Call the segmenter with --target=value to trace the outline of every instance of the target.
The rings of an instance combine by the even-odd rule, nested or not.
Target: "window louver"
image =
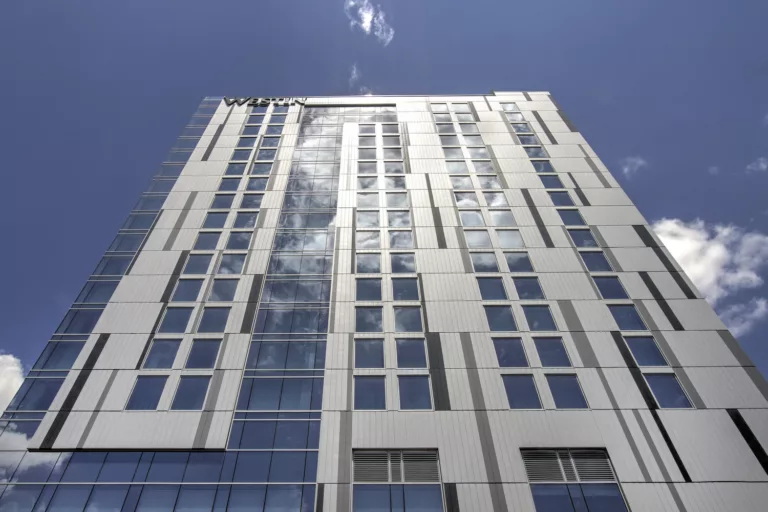
[[[580,482],[615,481],[615,475],[606,451],[594,449],[580,449],[572,450],[563,449],[559,450],[521,450],[522,456],[529,482]]]
[[[440,482],[439,464],[437,451],[398,450],[382,451],[354,450],[353,454],[354,482],[401,483],[417,483]]]

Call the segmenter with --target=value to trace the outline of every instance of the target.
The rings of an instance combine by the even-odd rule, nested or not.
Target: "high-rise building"
[[[499,92],[482,96],[382,96],[294,98],[205,98],[108,249],[0,421],[0,511],[192,511],[345,512],[525,511],[529,512],[764,511],[768,508],[768,385],[600,160],[547,92]]]

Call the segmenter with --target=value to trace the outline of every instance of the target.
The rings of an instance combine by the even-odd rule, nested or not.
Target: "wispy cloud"
[[[351,89],[357,84],[361,77],[361,75],[355,62],[350,69],[350,74],[348,82]]]
[[[0,414],[4,411],[21,385],[23,378],[23,372],[20,360],[14,356],[9,354],[0,354]]]
[[[764,285],[764,279],[761,273],[768,264],[768,236],[758,232],[745,230],[734,225],[708,224],[699,219],[687,223],[679,219],[663,219],[652,224],[653,229],[711,305],[716,308],[724,323],[737,335],[746,334],[757,323],[768,316],[768,301],[762,298],[755,298],[745,301],[738,295]]]
[[[710,166],[707,171],[710,175],[716,175],[720,173],[720,171],[719,167],[715,166]]]
[[[762,121],[762,122],[764,126],[768,126],[768,113],[766,113],[763,118]]]
[[[379,5],[374,5],[368,0],[345,0],[344,11],[350,22],[352,28],[356,27],[360,29],[367,35],[373,34],[379,42],[386,46],[392,41],[395,32],[391,25],[386,21],[386,15]]]
[[[764,157],[760,157],[746,166],[746,170],[748,173],[757,172],[763,172],[768,171],[768,158]]]
[[[648,166],[648,162],[643,158],[639,156],[632,156],[628,157],[622,158],[619,162],[621,170],[625,177],[630,178],[635,174],[641,169]]]

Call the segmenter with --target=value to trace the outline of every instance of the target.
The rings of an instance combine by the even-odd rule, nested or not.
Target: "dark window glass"
[[[248,212],[241,212],[237,213],[233,227],[237,229],[250,228],[254,228],[256,224],[258,213]]]
[[[397,354],[397,363],[399,368],[427,368],[427,363],[424,341],[423,339],[415,338],[402,338],[396,340]]]
[[[594,251],[587,251],[585,252],[580,252],[583,261],[588,270],[593,272],[606,271],[611,271],[612,269],[610,264],[602,252]]]
[[[555,404],[556,408],[561,409],[587,408],[588,406],[582,392],[576,375],[555,374],[551,374],[546,376]]]
[[[570,367],[571,365],[566,349],[561,338],[557,337],[541,337],[533,339],[541,362],[543,367]]]
[[[2,457],[1,474],[5,482],[13,472],[13,477],[10,482],[19,482],[23,483],[32,482],[43,482],[47,481],[53,469],[58,465],[66,464],[67,456],[63,456],[61,462],[58,461],[60,457],[58,453],[40,453],[30,452],[14,454],[13,452],[5,452]],[[5,445],[9,448],[14,446]],[[14,467],[16,470],[14,474]]]
[[[226,248],[230,250],[244,250],[249,248],[252,232],[232,232],[229,237]]]
[[[183,272],[185,274],[206,274],[212,258],[212,255],[206,254],[193,254],[189,256]]]
[[[392,273],[415,273],[416,271],[415,255],[412,253],[393,253],[391,256],[391,269]]]
[[[92,274],[96,275],[124,275],[131,263],[133,256],[104,256]]]
[[[211,209],[227,209],[231,207],[234,198],[234,194],[215,194],[214,198],[211,205]]]
[[[382,315],[382,307],[356,307],[356,332],[383,332]]]
[[[559,215],[564,225],[575,225],[582,226],[586,224],[578,211],[569,209],[567,210],[558,210]]]
[[[499,271],[495,253],[471,253],[470,255],[473,266],[475,272],[497,272]]]
[[[71,369],[82,349],[84,342],[49,342],[45,349],[35,364],[33,369]]]
[[[517,375],[503,375],[502,377],[508,399],[509,405],[511,409],[540,409],[541,405],[534,380],[532,375],[522,374]]]
[[[486,278],[477,278],[478,283],[482,299],[485,300],[507,300],[507,297],[503,283],[502,278],[498,277],[490,277]]]
[[[155,485],[153,486],[144,486],[144,487],[135,512],[145,512],[168,511],[173,509],[178,494],[179,486]]]
[[[653,337],[647,336],[641,337],[626,337],[624,338],[632,353],[636,361],[639,366],[668,366],[668,364],[658,347]]]
[[[244,194],[240,204],[240,208],[249,209],[256,209],[260,208],[264,195],[262,194]],[[253,184],[261,183],[265,183],[264,180],[253,178],[248,182],[250,187],[253,181]],[[250,189],[251,190],[255,189],[252,186]]]
[[[269,477],[269,482],[293,482],[302,481],[304,476],[306,453],[302,451],[294,452],[283,452],[279,451],[273,453],[272,458]],[[297,501],[300,500],[301,492],[299,489]]]
[[[185,368],[190,369],[205,369],[214,367],[219,350],[221,340],[204,340],[200,339],[193,342]]]
[[[195,250],[215,250],[220,236],[220,232],[203,232],[199,234],[197,239],[193,248]]]
[[[354,378],[355,388],[354,406],[356,410],[382,410],[386,409],[385,394],[385,377],[381,376],[357,376]]]
[[[564,188],[563,184],[558,176],[544,175],[540,175],[539,177],[544,187],[548,189],[555,188]]]
[[[227,218],[228,213],[224,212],[209,212],[206,217],[202,226],[204,229],[208,229],[223,228]]]
[[[131,482],[137,468],[141,454],[140,452],[109,452],[98,477],[98,482]]]
[[[66,512],[73,511],[71,512],[83,510],[85,506],[92,489],[91,485],[58,485],[48,510],[64,511]]]
[[[520,300],[528,300],[545,299],[543,292],[536,277],[515,277],[513,280],[518,296]]]
[[[142,230],[149,229],[152,225],[157,215],[156,213],[131,213],[122,228],[123,229]]]
[[[421,316],[419,307],[394,307],[394,314],[395,332],[417,332],[422,331],[422,327]]]
[[[154,410],[156,409],[166,381],[168,376],[139,376],[126,406],[126,410]]]
[[[409,512],[443,512],[443,503],[441,490],[439,485],[405,485],[403,486],[392,486],[392,496],[393,510]],[[398,492],[401,488],[403,491],[404,498],[403,502],[404,506],[400,508],[400,503],[397,498],[396,489]]]
[[[432,409],[429,381],[429,377],[416,375],[404,376],[402,375],[398,377],[400,400],[400,409],[406,410],[427,409]]]
[[[69,334],[82,333],[91,333],[99,319],[103,309],[70,309],[58,328],[56,332]]]
[[[231,176],[234,175],[241,175],[245,172],[246,164],[244,163],[231,163],[226,167],[225,175]]]
[[[647,328],[633,305],[609,305],[608,307],[620,330],[646,330]]]
[[[175,359],[181,340],[173,339],[174,340],[155,339],[146,357],[143,367],[147,369],[164,369],[171,368]]]
[[[138,250],[145,236],[144,234],[136,234],[126,233],[118,235],[108,249],[109,251],[126,252],[134,252]]]
[[[182,308],[177,307],[175,308],[167,308],[162,322],[158,330],[159,333],[181,333],[185,332],[193,308],[182,307]]]
[[[511,309],[509,306],[484,306],[486,317],[491,331],[516,331],[517,329]]]
[[[380,254],[376,253],[369,254],[363,253],[357,253],[357,263],[356,272],[361,273],[380,273],[381,267]]]
[[[250,178],[247,183],[246,190],[251,191],[261,191],[266,190],[268,179],[266,178]],[[250,204],[253,205],[258,201],[260,207],[261,198],[257,199],[253,198],[242,198],[246,205]],[[240,206],[244,208],[249,207],[255,207],[257,206]]]
[[[178,281],[176,289],[171,300],[174,302],[194,302],[197,298],[203,282],[203,279],[182,279]]]
[[[588,508],[590,512],[627,512],[627,507],[618,485],[614,484],[585,484],[580,486],[572,485],[568,485],[572,495],[576,494],[575,493],[574,487],[579,487],[582,492]],[[574,499],[574,502],[578,501]]]
[[[91,482],[95,481],[105,460],[106,452],[76,452],[73,453],[61,479],[62,482]]]
[[[378,485],[365,485],[357,484],[353,486],[353,512],[388,512],[392,511],[390,497],[390,489],[395,487],[402,488],[402,486]],[[403,512],[402,504],[401,504],[400,508],[394,509]],[[402,496],[400,502],[402,503]]]
[[[213,506],[216,493],[216,486],[182,486],[175,507],[175,512],[194,512],[211,510]]]
[[[562,191],[556,192],[549,192],[550,199],[555,206],[574,206],[574,203],[571,198],[568,192]],[[562,212],[561,215],[562,218]]]
[[[239,274],[241,273],[245,262],[246,256],[245,254],[224,254],[221,259],[218,270],[218,274]]]
[[[533,484],[531,487],[536,512],[576,512],[574,507],[566,485],[538,484]],[[587,510],[583,508],[577,512],[587,512]],[[609,512],[609,509],[604,512]]]
[[[172,482],[181,480],[184,472],[188,457],[188,453],[184,452],[160,452],[154,454],[151,466],[146,477],[148,482]]]
[[[381,279],[356,279],[356,300],[361,301],[377,301],[381,300]]]
[[[355,341],[355,368],[384,368],[383,340],[379,339],[363,339]]]
[[[493,338],[493,342],[500,367],[528,367],[528,363],[521,338]]]
[[[604,300],[605,299],[626,299],[629,298],[620,282],[618,277],[612,276],[596,277],[593,278]]]
[[[198,328],[198,332],[224,332],[230,311],[230,307],[205,307]]]
[[[251,169],[250,174],[255,175],[266,175],[271,172],[272,164],[270,163],[254,163]],[[266,183],[266,180],[263,181]]]
[[[88,512],[120,512],[126,497],[129,487],[126,485],[100,485],[94,487],[85,509]]]
[[[582,248],[594,247],[598,247],[598,243],[594,238],[590,230],[586,229],[568,229],[568,232],[576,246]]]
[[[656,401],[661,408],[691,408],[691,404],[681,387],[675,375],[671,374],[646,374],[644,375],[655,397]]]
[[[239,179],[225,178],[221,180],[218,191],[235,191],[238,189],[240,181]]]
[[[179,384],[171,408],[173,410],[202,410],[210,379],[210,376],[181,376]]]
[[[416,278],[401,278],[399,279],[392,279],[393,293],[393,300],[419,300],[419,296],[418,283]]]
[[[533,267],[527,253],[523,252],[510,252],[505,254],[506,261],[510,272],[533,272]]]
[[[529,330],[534,331],[553,331],[557,330],[557,327],[548,306],[523,306],[523,310],[528,324]]]

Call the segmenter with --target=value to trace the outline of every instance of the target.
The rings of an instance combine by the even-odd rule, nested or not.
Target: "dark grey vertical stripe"
[[[595,368],[599,368],[599,363],[589,341],[587,334],[581,331],[571,331],[571,336],[579,354],[581,360],[584,367]],[[557,301],[561,303],[565,301]],[[573,307],[569,304],[571,308]]]
[[[589,166],[597,177],[598,179],[605,188],[612,188],[610,184],[607,180],[603,174],[597,167],[589,156],[585,156],[585,160],[586,160]]]
[[[538,112],[536,111],[532,111],[533,114],[550,140],[552,145],[557,145],[558,143],[557,141]]]
[[[204,410],[201,414],[193,441],[192,445],[193,449],[204,449],[212,421],[214,413],[213,411]]]
[[[253,274],[253,279],[247,302],[245,311],[240,331],[241,334],[248,334],[252,332],[253,323],[264,278],[264,274]]]
[[[443,483],[443,491],[445,496],[446,508],[446,512],[460,512],[460,510],[457,492],[457,488],[455,483]]]
[[[768,383],[765,378],[759,370],[754,366],[750,366],[748,367],[744,367],[744,370],[763,396],[768,400]]]
[[[435,410],[442,411],[447,411],[451,410],[450,398],[448,388],[440,334],[428,332],[425,334],[430,368],[429,369],[430,377],[432,381],[435,404]]]
[[[681,323],[672,310],[669,304],[663,297],[660,291],[656,286],[648,272],[639,272],[639,274],[644,283],[649,290],[667,319],[670,323],[675,331],[685,330]]]
[[[668,342],[661,331],[652,331],[652,333],[663,354],[672,367],[681,366],[679,361]]]
[[[608,245],[602,234],[599,229],[599,227],[595,225],[590,225],[588,226],[594,237],[602,249],[608,246]]]
[[[503,492],[499,492],[502,487],[492,484],[501,482],[499,466],[483,394],[470,334],[462,331],[460,338],[467,371],[469,385],[480,441],[482,454],[490,489],[494,512],[501,512],[508,511],[508,506]]]
[[[464,268],[465,273],[470,273],[474,272],[474,271],[469,252],[466,247],[464,239],[463,229],[456,225],[455,230],[457,239]]]
[[[654,247],[658,245],[656,241],[653,237],[648,229],[643,225],[633,225],[632,227],[643,242],[647,247]]]
[[[322,512],[324,504],[324,483],[317,483],[317,497],[315,509],[315,512]]]
[[[753,453],[766,474],[768,474],[768,455],[762,446],[752,430],[738,409],[727,409],[728,414],[752,452]]]
[[[266,215],[266,214],[269,209],[262,209],[257,213],[257,217],[255,227],[257,229],[259,229],[263,227]]]
[[[168,238],[165,243],[162,250],[167,251],[171,250],[174,243],[192,206],[192,205],[198,194],[198,192],[191,192],[188,197],[170,233]]]
[[[719,330],[717,333],[740,364],[744,366],[754,366],[754,364],[735,338],[729,330]]]
[[[338,466],[337,505],[337,512],[349,512],[351,506],[350,485],[343,485],[352,481],[351,460],[351,443],[353,424],[353,412],[340,412],[339,445]]]
[[[639,314],[650,331],[656,331],[660,330],[644,303],[640,300],[632,300],[633,303]]]
[[[617,259],[611,249],[607,247],[603,247],[603,252],[606,258],[609,262],[614,271],[622,272],[623,270]]]
[[[556,302],[563,316],[569,331],[574,332],[583,332],[584,330],[583,326],[580,321],[573,305],[571,301],[567,300],[560,300]],[[592,355],[594,359],[594,354],[592,354]]]
[[[328,332],[331,333],[335,332],[335,306],[338,284],[338,279],[332,279],[331,284],[331,291],[329,313]],[[335,238],[333,262],[332,261],[333,269],[333,273],[336,274],[340,273],[338,265],[340,250],[337,245],[340,236],[341,228],[337,227],[335,230]],[[355,256],[354,251],[351,254],[352,268],[352,272],[354,275]]]
[[[514,142],[514,145],[520,145],[520,140],[516,133],[512,127],[510,122],[507,118],[505,112],[501,111],[498,113],[501,119],[504,123],[506,128]]]
[[[160,302],[166,303],[169,302],[171,295],[174,289],[188,257],[190,251],[186,250],[180,252],[179,257],[172,271],[171,275],[162,295],[161,296]]]
[[[83,367],[78,374],[70,390],[64,400],[60,409],[56,414],[50,428],[41,442],[40,449],[45,450],[51,450],[54,444],[89,377],[102,351],[111,334],[99,334],[98,338],[86,360]]]
[[[507,189],[511,188],[509,185],[504,173],[501,170],[501,166],[493,148],[494,147],[488,146],[487,149],[492,162],[492,166],[493,166],[500,183],[503,189]]]
[[[533,201],[528,189],[520,189],[526,203],[534,219],[534,221],[538,229],[547,248],[554,248],[554,244]]]
[[[574,190],[577,196],[581,202],[583,206],[591,206],[591,205],[588,199],[581,188],[577,186]],[[569,173],[569,175],[574,183],[575,184],[577,184],[576,180],[573,177],[571,173]]]
[[[230,108],[222,124],[219,124],[214,135],[201,160],[203,161],[207,161],[217,142],[225,126],[228,121],[233,110],[231,105]]]
[[[226,332],[222,337],[221,345],[219,351],[216,362],[215,361],[214,368],[217,369],[221,369],[221,366],[224,359],[228,344],[230,335]]]
[[[692,299],[697,298],[695,294],[686,281],[684,277],[672,261],[658,244],[646,226],[642,225],[632,225],[635,231],[647,247],[651,248],[678,285],[688,299]]]
[[[701,397],[697,391],[683,367],[675,367],[673,370],[683,388],[691,400],[695,408],[700,409],[705,409],[707,408]]]
[[[90,433],[98,415],[113,384],[119,370],[112,370],[106,384],[103,389],[98,401],[77,444],[77,449],[82,449]]]
[[[576,132],[578,131],[573,124],[569,119],[563,112],[559,105],[553,97],[549,95],[550,100],[557,109],[557,113],[559,114],[563,121],[572,132]]]
[[[533,101],[528,92],[523,92],[523,94],[527,101]]]
[[[426,178],[427,190],[433,218],[433,223],[435,228],[438,246],[441,249],[447,248],[445,234],[440,214],[439,209],[435,204],[430,177],[427,173]]]

